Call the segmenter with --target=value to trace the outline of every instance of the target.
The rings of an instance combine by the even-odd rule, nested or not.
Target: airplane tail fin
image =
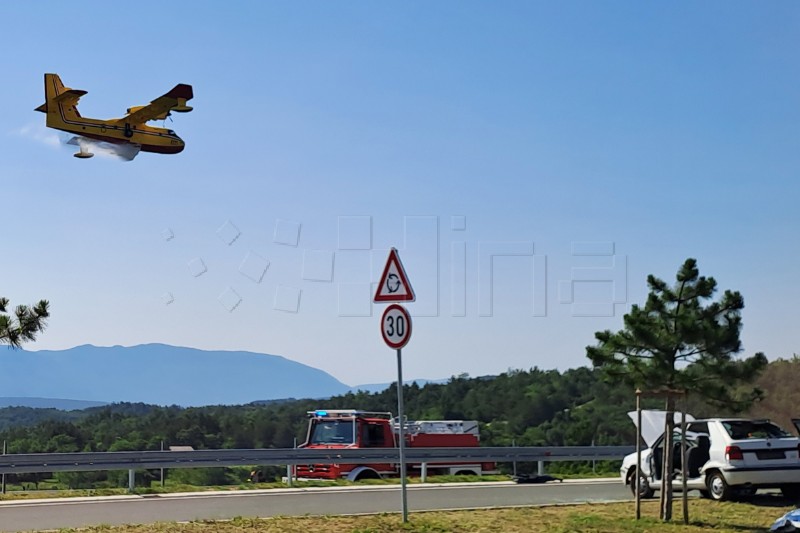
[[[77,103],[80,97],[86,94],[86,91],[70,89],[64,86],[60,78],[57,74],[47,73],[44,76],[45,94],[46,102],[34,110],[46,113],[58,111],[60,109],[65,116],[72,118],[80,117],[77,107]]]
[[[44,74],[45,84],[45,90],[46,100],[49,101],[54,99],[66,91],[66,89],[61,80],[59,75],[55,74]]]

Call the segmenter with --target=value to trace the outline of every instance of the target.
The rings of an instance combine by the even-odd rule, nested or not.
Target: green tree
[[[718,286],[713,278],[700,276],[695,259],[688,258],[679,270],[673,287],[652,275],[648,276],[649,295],[644,306],[633,305],[630,312],[624,316],[624,329],[614,333],[608,330],[595,333],[598,345],[587,347],[587,355],[594,365],[602,369],[607,379],[620,381],[647,391],[681,391],[702,397],[712,404],[723,405],[732,410],[742,410],[760,396],[761,390],[754,388],[747,389],[736,386],[753,381],[768,363],[764,354],[758,353],[746,359],[733,359],[742,350],[739,336],[742,325],[741,317],[744,301],[740,293],[726,290],[718,301],[711,301]],[[662,479],[662,492],[664,496],[661,519],[671,521],[672,507],[671,473],[673,468],[672,445],[675,403],[672,394],[666,394],[665,461]]]
[[[46,320],[49,316],[49,301],[42,300],[32,307],[21,305],[17,306],[12,316],[8,315],[9,300],[0,296],[0,344],[4,343],[16,348],[20,347],[25,342],[35,340],[36,335],[46,327]]]

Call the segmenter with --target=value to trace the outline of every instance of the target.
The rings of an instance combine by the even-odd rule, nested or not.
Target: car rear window
[[[723,421],[722,425],[732,439],[737,440],[775,438],[791,437],[791,435],[778,426],[768,421],[751,421],[733,420],[731,421]]]

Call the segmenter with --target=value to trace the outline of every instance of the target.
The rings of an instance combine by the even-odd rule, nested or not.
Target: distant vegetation
[[[290,447],[305,440],[306,411],[319,408],[350,408],[396,412],[396,391],[391,387],[380,393],[350,393],[325,400],[290,400],[263,405],[215,406],[187,408],[125,403],[67,412],[50,409],[12,408],[0,409],[0,439],[6,441],[9,453],[145,450],[156,450],[173,445],[189,445],[197,449]],[[494,377],[471,378],[466,375],[454,376],[445,384],[406,385],[404,395],[409,419],[473,419],[480,422],[482,445],[489,446],[631,445],[635,437],[634,427],[626,413],[634,408],[634,395],[629,386],[605,384],[597,370],[581,368],[561,372],[536,369],[513,370]],[[764,393],[764,399],[751,410],[752,415],[774,419],[789,430],[800,397],[796,385],[800,380],[800,357],[771,362],[756,384]],[[73,488],[106,482],[112,485],[127,483],[126,477],[107,479],[105,473],[64,473],[59,475],[64,484]],[[224,482],[222,468],[203,473],[199,468],[187,482],[217,484]],[[726,414],[695,399],[689,409],[696,417]],[[661,400],[647,400],[650,407],[661,407]],[[176,470],[171,475],[190,475]]]

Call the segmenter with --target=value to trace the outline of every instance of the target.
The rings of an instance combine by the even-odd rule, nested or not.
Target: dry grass
[[[690,525],[683,526],[681,503],[676,501],[673,523],[665,524],[658,521],[658,507],[656,502],[643,502],[641,521],[635,521],[633,503],[563,505],[559,506],[451,512],[411,513],[408,524],[402,524],[399,514],[337,517],[284,517],[265,519],[239,518],[224,522],[163,523],[154,525],[117,527],[103,526],[77,530],[65,529],[59,533],[222,533],[380,533],[401,532],[424,533],[465,533],[480,532],[513,533],[559,533],[578,532],[609,533],[613,532],[692,533],[712,530],[717,533],[767,532],[774,520],[792,508],[780,499],[765,497],[751,503],[717,503],[704,500],[690,500]]]

